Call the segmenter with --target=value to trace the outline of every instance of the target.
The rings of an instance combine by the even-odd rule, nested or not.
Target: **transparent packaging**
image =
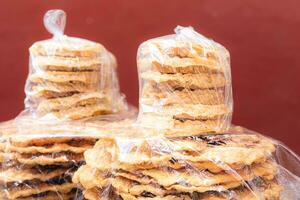
[[[66,14],[61,10],[49,10],[44,17],[44,24],[46,28],[54,37],[50,39],[36,42],[29,49],[30,54],[29,73],[26,83],[25,90],[26,95],[25,104],[26,110],[39,118],[65,120],[74,120],[115,113],[127,109],[123,96],[119,91],[119,85],[116,72],[117,68],[117,63],[115,58],[102,44],[79,38],[71,37],[64,35],[64,30],[66,22]]]
[[[190,27],[182,27],[178,26],[175,30],[175,34],[151,39],[141,44],[138,50],[137,59],[138,68],[140,83],[140,107],[139,120],[145,127],[155,127],[162,130],[168,130],[166,133],[168,137],[185,136],[211,132],[218,133],[228,129],[231,123],[232,105],[233,105],[231,83],[230,56],[226,48],[210,39],[203,36],[195,31]]]
[[[30,48],[30,67],[25,89],[25,110],[13,120],[0,123],[0,200],[147,200],[255,200],[300,199],[298,188],[300,188],[300,158],[280,142],[257,133],[231,124],[232,106],[232,95],[229,53],[223,46],[195,32],[192,28],[176,27],[176,34],[149,40],[139,46],[137,58],[140,83],[140,112],[136,120],[136,109],[126,103],[125,98],[120,92],[116,71],[117,65],[115,57],[99,43],[63,35],[66,19],[65,13],[60,10],[51,10],[46,13],[44,20],[46,29],[53,34],[53,38],[35,43]]]
[[[124,127],[136,120],[136,108],[126,103],[125,96],[120,93],[117,72],[117,62],[115,57],[99,43],[64,35],[66,15],[62,10],[49,10],[44,17],[44,24],[48,31],[53,34],[53,38],[34,43],[30,48],[30,57],[29,72],[25,87],[26,98],[25,103],[25,109],[16,118],[9,121],[0,123],[0,200],[78,200],[83,198],[81,191],[72,180],[73,173],[85,162],[83,155],[84,151],[91,148],[102,134],[102,131],[123,124]]]
[[[253,200],[262,199],[270,200],[289,199],[299,199],[300,195],[298,189],[300,185],[299,177],[299,167],[300,161],[299,157],[283,145],[274,140],[240,127],[233,127],[222,134],[216,134],[168,138],[156,129],[152,129],[136,126],[126,130],[122,128],[111,130],[116,134],[105,134],[110,136],[100,138],[93,148],[88,150],[84,154],[86,164],[80,167],[73,176],[73,182],[81,185],[85,199],[90,200],[109,199],[126,200],[164,200],[214,200],[231,199]],[[298,173],[294,174],[288,169],[297,169]],[[284,155],[285,161],[281,161],[279,155]]]
[[[73,175],[80,166],[85,163],[83,153],[87,150],[93,147],[97,140],[102,137],[105,132],[113,127],[122,125],[125,127],[132,123],[133,119],[129,117],[129,112],[105,118],[82,121],[71,121],[59,123],[47,123],[44,121],[39,121],[29,116],[23,116],[7,122],[0,123],[0,183],[1,181],[0,196],[1,200],[61,200],[78,200],[82,199],[82,190],[78,185],[72,182]]]

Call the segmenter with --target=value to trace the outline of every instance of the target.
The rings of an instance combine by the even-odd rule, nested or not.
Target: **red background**
[[[43,26],[42,17],[46,10],[56,8],[64,9],[68,13],[66,34],[81,37],[100,42],[116,55],[119,63],[119,74],[122,90],[127,96],[129,101],[137,106],[138,98],[138,85],[136,69],[136,52],[139,44],[146,39],[172,33],[176,25],[191,25],[198,31],[214,39],[227,47],[231,53],[235,110],[233,122],[281,140],[298,153],[300,153],[300,87],[300,58],[299,54],[300,46],[300,0],[279,1],[275,0],[228,0],[224,1],[216,0],[187,0],[183,1],[171,0],[120,0],[102,1],[90,0],[78,1],[74,0],[68,1],[29,0],[25,1],[11,0],[2,0],[0,6],[0,121],[7,120],[17,115],[23,108],[24,93],[23,89],[28,70],[28,47],[35,41],[51,37]]]

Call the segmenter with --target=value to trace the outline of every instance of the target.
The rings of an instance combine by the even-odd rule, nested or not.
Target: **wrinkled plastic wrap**
[[[115,58],[105,47],[98,43],[79,38],[71,37],[64,35],[64,29],[66,21],[66,14],[61,10],[50,10],[44,17],[44,24],[46,28],[54,37],[50,39],[36,42],[29,48],[30,56],[29,73],[25,88],[26,97],[25,104],[27,110],[40,118],[51,119],[73,120],[86,118],[106,114],[116,113],[127,108],[123,97],[119,92],[119,86],[116,73],[117,63]]]
[[[202,135],[185,137],[167,138],[155,129],[149,129],[138,127],[110,130],[113,134],[108,137],[100,138],[93,149],[87,150],[84,154],[86,165],[81,166],[75,173],[72,180],[81,185],[85,199],[92,200],[106,199],[131,200],[161,200],[165,199],[170,200],[219,200],[223,199],[234,200],[238,199],[247,200],[253,200],[264,199],[268,200],[287,199],[299,199],[300,195],[298,190],[300,185],[299,176],[299,158],[283,145],[274,140],[240,127],[233,127],[222,134]],[[295,175],[287,169],[296,169]],[[284,157],[284,163],[280,158]]]
[[[117,64],[115,57],[100,44],[86,40],[63,35],[66,17],[62,10],[49,10],[44,17],[44,23],[48,31],[53,34],[53,38],[35,43],[30,47],[30,58],[29,73],[25,88],[26,97],[25,102],[25,109],[15,119],[0,123],[0,200],[65,200],[82,199],[81,190],[72,181],[73,174],[85,162],[83,156],[84,151],[92,147],[101,135],[102,131],[117,126],[132,123],[136,118],[136,108],[127,104],[124,96],[120,93],[118,79],[116,72]]]
[[[0,126],[0,162],[1,166],[0,175],[0,181],[1,185],[0,200],[6,200],[10,199],[19,200],[34,200],[42,200],[46,199],[61,200],[82,199],[81,189],[71,181],[74,173],[85,161],[83,155],[84,151],[93,147],[99,137],[101,137],[103,130],[122,124],[125,126],[132,121],[126,116],[119,115],[119,118],[113,117],[112,121],[104,120],[81,122],[73,122],[52,124],[40,123],[30,117],[1,123]]]
[[[243,128],[231,125],[232,104],[231,77],[228,51],[224,47],[189,28],[179,27],[175,30],[176,34],[146,41],[139,48],[137,58],[140,82],[140,111],[137,121],[135,109],[128,105],[120,93],[116,71],[117,64],[115,57],[100,44],[82,39],[64,36],[65,14],[62,10],[52,10],[46,13],[44,20],[47,30],[53,34],[53,39],[37,42],[30,47],[30,69],[25,88],[26,95],[25,104],[26,109],[16,119],[6,122],[0,123],[0,200],[104,200],[234,200],[238,199],[249,200],[264,199],[268,200],[287,199],[300,199],[299,157],[279,142]]]
[[[175,30],[175,34],[151,39],[141,44],[138,50],[137,60],[140,83],[140,112],[139,119],[144,126],[160,129],[168,129],[167,136],[179,136],[213,132],[217,133],[228,129],[231,123],[232,106],[233,102],[232,98],[231,79],[229,53],[226,48],[194,31],[192,27],[182,27],[178,26]]]

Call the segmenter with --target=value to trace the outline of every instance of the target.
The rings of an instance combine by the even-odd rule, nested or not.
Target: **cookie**
[[[86,174],[81,172],[81,174],[79,174],[79,179],[84,188],[89,189],[96,187],[102,188],[106,188],[107,187],[112,186],[114,191],[118,193],[127,193],[127,192],[133,195],[139,195],[143,193],[145,191],[149,192],[157,196],[164,196],[175,191],[168,191],[164,189],[160,186],[156,184],[150,184],[146,185],[140,184],[138,183],[122,177],[109,177],[108,175],[104,174],[97,173],[93,176],[83,177],[88,175],[86,175]],[[75,184],[77,179],[75,177]],[[90,170],[88,173],[92,173]],[[98,176],[96,175],[101,174]]]
[[[223,181],[218,182],[218,181],[211,185],[209,183],[205,183],[205,179],[202,178],[203,181],[202,184],[197,184],[199,180],[194,179],[194,185],[186,182],[182,176],[174,174],[173,175],[176,180],[168,182],[169,176],[162,177],[161,181],[157,181],[156,179],[149,184],[142,184],[138,182],[122,177],[116,176],[110,176],[106,173],[99,176],[97,172],[94,176],[88,176],[92,179],[83,179],[87,182],[82,181],[82,178],[80,184],[81,182],[84,188],[88,182],[89,186],[87,189],[95,187],[104,188],[112,185],[114,191],[118,194],[121,193],[128,193],[135,196],[140,196],[144,193],[149,193],[156,197],[161,197],[165,196],[169,194],[180,193],[186,193],[199,192],[201,193],[209,191],[225,191],[232,188],[235,188],[244,184],[244,181],[251,181],[255,178],[260,177],[267,178],[271,180],[274,176],[273,172],[270,173],[258,168],[249,173],[244,175],[243,177],[242,173],[240,178],[238,174],[236,178],[233,178],[226,180],[225,176]],[[86,172],[78,176],[85,176]],[[92,174],[92,171],[87,172]],[[194,176],[198,176],[196,173]],[[201,176],[201,173],[198,174]]]
[[[79,183],[86,189],[90,189],[94,187],[97,185],[106,186],[110,184],[109,180],[105,178],[110,174],[101,173],[103,172],[101,171],[100,171],[87,165],[83,165],[75,172],[72,178],[72,181],[77,184],[79,184]],[[97,181],[96,179],[97,177]]]
[[[158,105],[162,105],[166,106],[180,104],[194,104],[213,105],[217,105],[226,103],[225,98],[225,94],[224,89],[204,89],[192,90],[188,89],[174,90],[171,88],[167,88],[156,86],[158,85],[145,84],[142,91],[142,95],[140,99],[141,104],[151,105],[155,106]]]
[[[72,83],[77,84],[75,83],[94,84],[100,84],[100,79],[102,74],[98,72],[88,72],[90,71],[84,72],[70,72],[58,71],[40,72],[38,71],[29,76],[29,80],[33,83],[38,83],[42,85],[49,83],[47,82],[54,83],[59,83],[63,84]]]
[[[230,182],[243,181],[247,181],[251,180],[255,177],[263,177],[270,180],[274,178],[274,177],[277,172],[275,163],[271,162],[267,162],[269,163],[258,164],[247,166],[242,169],[233,172],[228,171],[215,174],[205,171],[200,171],[195,168],[188,168],[176,170],[162,167],[160,168],[144,170],[137,170],[130,173],[133,177],[134,174],[136,176],[133,178],[127,175],[128,173],[116,173],[123,177],[125,174],[126,178],[135,181],[140,182],[143,184],[151,183],[155,182],[164,187],[169,187],[174,185],[191,186],[211,186],[218,185]],[[139,181],[138,177],[142,177],[142,181]],[[145,181],[148,176],[149,180]]]
[[[94,71],[100,71],[103,64],[100,58],[88,58],[80,57],[82,58],[77,57],[71,58],[73,57],[44,57],[40,56],[38,57],[34,57],[30,62],[32,68],[36,71],[56,71],[73,72]]]
[[[91,200],[108,199],[115,199],[117,198],[116,195],[111,195],[111,193],[110,188],[101,189],[96,187],[93,188],[85,190],[84,191],[83,193],[86,200]]]
[[[129,138],[100,138],[93,149],[87,150],[84,154],[87,164],[94,168],[104,171],[110,169],[121,169],[130,171],[134,169],[147,169],[162,166],[175,166],[177,167],[197,164],[209,170],[212,166],[212,171],[231,168],[235,169],[248,165],[265,162],[268,157],[270,157],[275,150],[275,147],[272,141],[264,137],[250,134],[235,135],[225,134],[226,135],[204,136],[190,138],[190,141],[181,139],[168,140],[160,136],[151,138],[149,136],[146,140],[133,135]],[[129,133],[130,129],[125,131]]]
[[[13,160],[17,160],[19,163],[27,165],[43,165],[60,164],[73,163],[77,163],[84,160],[83,156],[80,152],[79,154],[68,152],[60,152],[56,153],[38,154],[26,154],[10,153],[6,153],[5,157],[6,161]]]
[[[29,50],[31,55],[34,56],[44,56],[48,57],[52,56],[63,57],[87,57],[89,58],[102,56],[100,55],[106,52],[105,48],[101,45],[101,44],[86,40],[72,37],[65,37],[62,39],[52,39],[35,42],[30,48]]]
[[[73,183],[64,183],[60,185],[54,185],[48,184],[44,183],[46,184],[42,184],[35,186],[37,187],[25,187],[21,189],[19,188],[13,188],[5,191],[5,195],[7,199],[15,199],[19,198],[26,197],[37,194],[42,193],[48,191],[50,191],[62,193],[69,193],[72,189],[76,187],[77,186]]]
[[[193,74],[162,74],[157,72],[147,71],[148,72],[144,72],[140,75],[143,80],[153,84],[157,84],[161,88],[174,89],[188,89],[192,90],[201,89],[214,89],[221,88],[225,86],[230,83],[224,78],[226,77],[222,74],[207,73]]]
[[[127,191],[134,195],[140,195],[144,190],[157,196],[164,196],[169,193],[180,192],[196,192],[217,191],[221,191],[225,189],[233,188],[243,184],[246,181],[250,181],[257,177],[262,177],[268,180],[272,180],[276,173],[276,166],[272,163],[266,163],[268,164],[257,165],[235,172],[230,172],[218,174],[210,174],[196,169],[174,170],[160,169],[162,168],[138,171],[131,172],[137,174],[135,178],[131,179],[133,177],[126,176],[122,176],[126,173],[116,173],[112,171],[111,176],[107,173],[102,174],[94,169],[89,167],[84,166],[85,169],[80,171],[74,181],[79,182],[85,187],[83,188],[104,187],[108,185],[112,185],[116,191],[124,192]],[[87,179],[87,174],[92,174]],[[163,190],[159,187],[163,186]],[[163,191],[165,189],[168,191]]]
[[[166,118],[165,122],[169,118],[185,121],[192,120],[190,121],[203,120],[214,120],[219,119],[226,115],[230,113],[230,109],[225,105],[223,104],[219,105],[215,105],[187,104],[176,104],[178,105],[168,106],[163,106],[157,105],[157,107],[153,107],[152,105],[149,106],[145,105],[141,105],[142,113],[143,111],[142,117],[145,113],[148,117],[159,118]]]
[[[156,197],[150,194],[147,196],[134,196],[127,193],[119,195],[125,200],[177,200],[184,199],[189,200],[193,199],[206,200],[221,200],[234,199],[253,200],[257,200],[257,198],[268,199],[276,200],[280,198],[280,193],[282,189],[282,187],[275,182],[273,181],[269,181],[263,186],[257,186],[254,191],[248,188],[243,187],[232,190],[228,190],[224,192],[208,192],[200,194],[201,193],[194,193],[190,195],[186,194],[177,194],[169,195],[162,197]],[[97,190],[88,191],[91,193],[92,192],[96,194]]]
[[[81,195],[78,193],[81,193],[76,191],[76,190],[68,193],[63,193],[52,191],[54,192],[45,192],[29,196],[15,199],[18,200],[38,200],[36,199],[45,200],[71,200],[75,199],[80,198]]]
[[[21,169],[14,168],[11,168],[7,169],[1,170],[0,175],[0,183],[7,183],[5,184],[12,182],[21,182],[30,180],[34,180],[36,179],[41,181],[45,181],[61,175],[62,175],[68,171],[68,169],[64,168],[57,168],[48,172],[44,171],[45,172],[40,171],[36,168],[26,169],[21,168]]]
[[[62,110],[51,112],[53,115],[61,119],[64,118],[66,119],[77,120],[84,118],[96,116],[105,114],[109,114],[113,112],[111,105],[93,104],[95,105],[91,105],[75,107],[64,110]]]
[[[147,67],[151,66],[150,70],[156,70],[165,73],[197,73],[205,71],[221,71],[229,65],[229,52],[221,45],[200,35],[192,30],[185,29],[184,28],[185,33],[175,33],[177,34],[151,39],[141,44],[138,51],[138,63],[139,68]],[[141,60],[146,60],[142,63],[139,63]]]
[[[17,147],[28,147],[26,148],[33,146],[42,147],[46,146],[46,148],[49,148],[56,145],[61,145],[63,144],[75,147],[79,147],[87,145],[94,145],[94,144],[97,140],[97,138],[93,136],[85,135],[87,136],[74,136],[82,132],[82,130],[79,126],[77,130],[72,129],[72,133],[70,129],[71,128],[58,126],[57,127],[53,126],[50,125],[48,130],[46,125],[43,129],[35,129],[36,133],[34,130],[29,130],[32,131],[32,135],[26,135],[28,134],[13,136],[15,137],[8,137],[7,139],[9,143],[7,144]],[[44,131],[47,131],[48,134],[44,134]],[[37,135],[37,133],[41,133],[43,135]],[[51,126],[54,130],[49,129]],[[70,135],[68,135],[62,133],[67,133],[66,132]]]
[[[210,193],[198,194],[196,198],[198,197],[199,199],[208,200],[226,200],[230,198],[235,199],[252,200],[256,200],[259,198],[269,200],[279,200],[280,198],[280,194],[282,190],[282,186],[281,186],[275,181],[264,181],[263,185],[258,184],[251,189],[243,187],[235,189],[236,190],[229,190],[225,192],[219,193]]]
[[[192,200],[192,198],[188,195],[184,194],[168,195],[167,195],[163,197],[157,197],[154,195],[150,193],[145,193],[140,196],[137,197],[127,193],[120,193],[119,196],[124,200]]]
[[[91,93],[98,92],[100,91],[100,87],[96,84],[90,85],[79,83],[74,83],[68,84],[70,83],[64,84],[60,84],[47,82],[47,83],[40,84],[36,85],[33,85],[31,89],[27,91],[27,95],[32,98],[44,98],[48,99],[52,98],[67,97],[80,93]]]
[[[218,134],[219,134],[228,129],[230,125],[228,122],[230,121],[230,115],[226,116],[226,114],[223,118],[209,119],[188,119],[192,117],[187,115],[186,119],[184,115],[177,115],[181,117],[176,118],[172,115],[168,115],[148,113],[144,113],[139,116],[138,120],[142,127],[155,128],[167,137],[193,136],[194,135]]]
[[[109,106],[111,103],[111,99],[105,93],[99,92],[94,92],[92,93],[85,93],[75,94],[71,96],[62,98],[55,98],[46,100],[46,99],[41,101],[38,106],[37,110],[42,113],[54,111],[60,111],[72,108],[89,106],[90,105],[97,105],[95,104],[105,105]]]
[[[15,152],[23,154],[24,152],[25,154],[32,153],[30,154],[43,153],[41,154],[64,152],[64,151],[69,152],[78,153],[82,153],[88,149],[92,148],[94,146],[86,144],[82,146],[78,147],[74,147],[67,144],[54,144],[50,146],[44,146],[46,147],[41,146],[37,146],[21,147],[14,146],[8,145],[6,149],[5,148],[5,152]]]

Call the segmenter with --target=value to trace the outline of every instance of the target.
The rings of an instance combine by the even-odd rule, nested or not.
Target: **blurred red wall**
[[[294,0],[281,1],[277,0],[229,0],[225,1],[215,0],[191,0],[187,1],[167,0],[130,0],[126,1],[118,0],[105,1],[89,0],[82,1],[78,0],[67,1],[57,0],[34,1],[2,0],[0,6],[0,121],[7,120],[16,116],[23,108],[24,93],[23,89],[28,69],[28,47],[35,41],[51,37],[43,27],[42,16],[48,9],[61,8],[68,13],[66,34],[86,38],[103,43],[106,47],[116,55],[119,63],[119,75],[122,89],[131,103],[137,105],[138,99],[138,85],[136,69],[136,52],[139,44],[146,39],[172,33],[176,25],[191,25],[198,31],[214,39],[227,47],[231,53],[235,110],[233,122],[281,140],[298,153],[300,153],[300,58],[299,54],[300,46],[300,1]]]

